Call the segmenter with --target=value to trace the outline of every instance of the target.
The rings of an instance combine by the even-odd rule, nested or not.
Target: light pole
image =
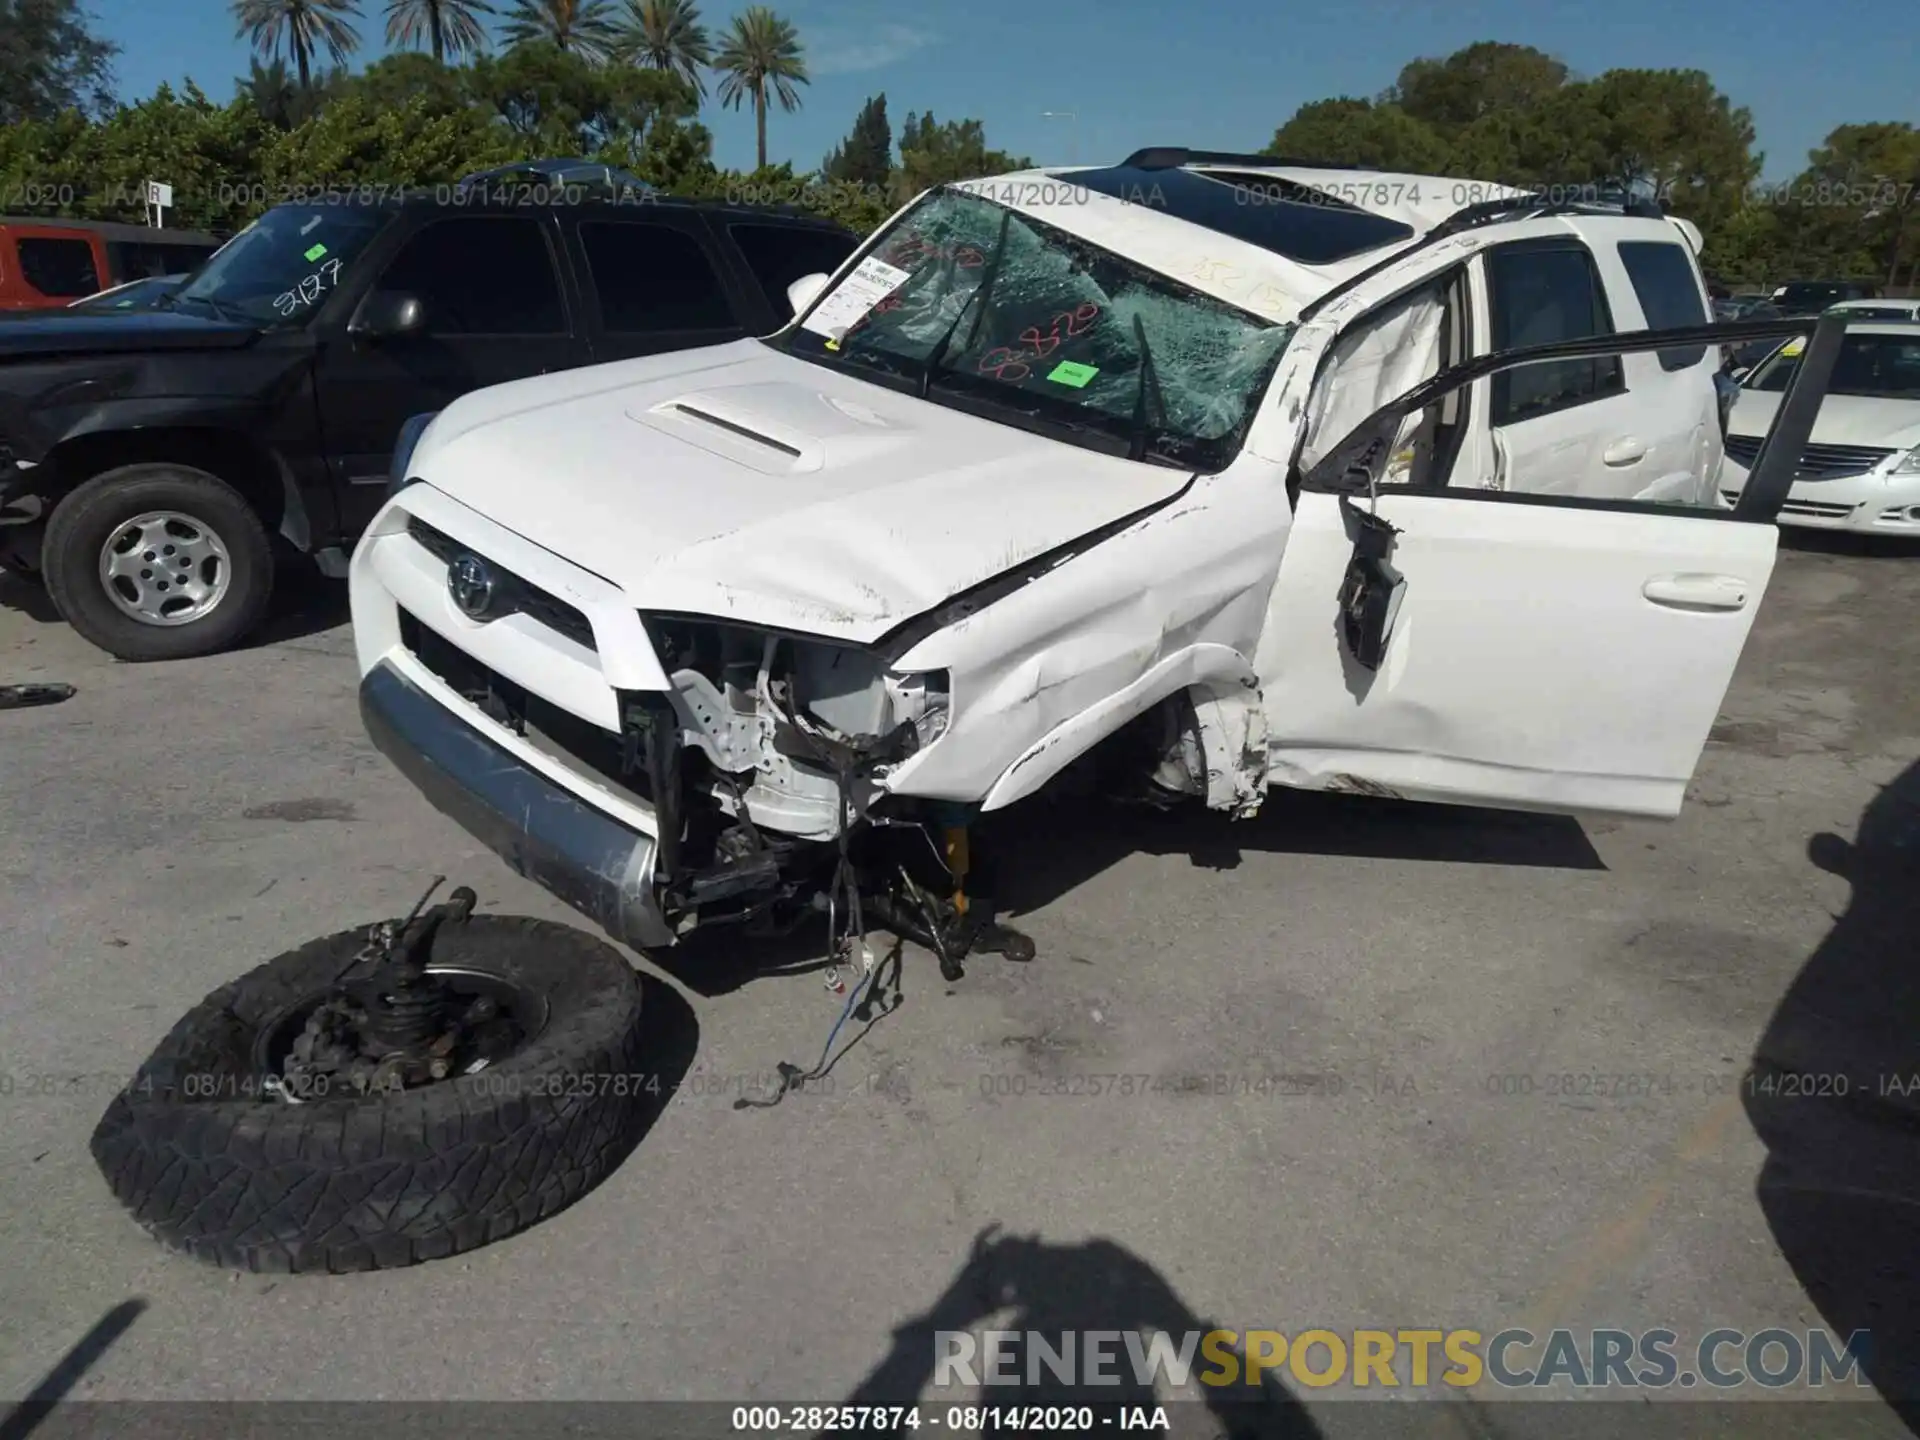
[[[1050,111],[1041,112],[1041,118],[1061,118],[1070,121],[1070,163],[1078,164],[1078,135],[1077,112],[1071,111]]]

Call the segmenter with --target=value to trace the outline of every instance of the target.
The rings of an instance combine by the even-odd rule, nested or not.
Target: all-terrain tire
[[[58,610],[82,637],[118,658],[130,661],[162,661],[213,654],[232,648],[260,623],[270,602],[274,578],[273,553],[264,524],[245,498],[214,474],[176,463],[140,463],[115,468],[92,478],[61,501],[49,519],[40,557],[46,585]],[[101,551],[121,528],[137,517],[158,512],[180,514],[219,538],[231,569],[224,595],[203,616],[175,625],[152,624],[129,615],[116,604],[100,574]]]
[[[161,1242],[218,1265],[254,1271],[346,1272],[399,1267],[459,1253],[503,1238],[556,1213],[599,1183],[630,1150],[644,1127],[640,977],[611,946],[564,925],[516,917],[476,916],[437,935],[431,964],[489,973],[545,997],[547,1023],[516,1050],[478,1073],[385,1095],[316,1099],[297,1104],[260,1092],[255,1038],[294,1008],[323,993],[364,942],[365,928],[318,939],[268,962],[210,995],[178,1022],[108,1108],[92,1136],[91,1152],[117,1198]]]

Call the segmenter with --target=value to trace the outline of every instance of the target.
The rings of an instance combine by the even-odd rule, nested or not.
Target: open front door
[[[1374,415],[1303,479],[1257,661],[1267,711],[1274,783],[1514,808],[1674,816],[1705,743],[1772,573],[1777,533],[1771,519],[1824,389],[1824,370],[1766,443],[1779,456],[1762,497],[1736,511],[1484,490],[1470,474],[1436,486],[1380,485],[1387,450],[1404,417],[1511,360],[1497,355],[1456,367]],[[1561,355],[1589,351],[1597,342],[1574,342],[1526,353]],[[1636,348],[1655,348],[1648,332],[1610,338]],[[1716,327],[1660,334],[1714,342]]]
[[[1384,562],[1401,578],[1397,596],[1388,595],[1377,670],[1357,659],[1343,602],[1357,531],[1335,494],[1302,492],[1286,546],[1258,664],[1267,708],[1274,781],[1293,785],[1522,808],[1674,816],[1718,712],[1772,570],[1776,527],[1686,511],[1626,512],[1575,499],[1538,502],[1471,489],[1379,493],[1377,515],[1398,529]]]

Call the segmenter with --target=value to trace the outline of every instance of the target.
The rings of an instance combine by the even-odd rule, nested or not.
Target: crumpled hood
[[[1809,442],[1816,444],[1868,446],[1900,450],[1920,444],[1920,401],[1830,393],[1823,398]],[[1782,397],[1781,392],[1742,390],[1729,419],[1729,434],[1758,438],[1765,435],[1774,422]]]
[[[472,393],[442,412],[414,452],[410,473],[535,543],[621,587],[638,609],[699,614],[868,642],[960,592],[1179,492],[1190,478],[1182,472],[1110,457],[950,410],[747,341],[544,376]]]

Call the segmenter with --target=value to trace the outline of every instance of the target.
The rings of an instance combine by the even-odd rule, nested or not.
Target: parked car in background
[[[525,203],[480,191],[274,208],[233,239],[157,308],[24,317],[0,325],[0,565],[44,577],[56,606],[82,636],[123,659],[152,660],[210,653],[236,644],[263,615],[275,575],[273,536],[342,577],[348,550],[382,501],[395,444],[409,416],[437,410],[471,390],[529,376],[770,333],[791,317],[786,288],[801,275],[838,266],[859,242],[850,232],[815,217],[650,197],[642,203]]]
[[[1882,320],[1920,320],[1920,298],[1884,298],[1846,301],[1831,308],[1852,318]]]
[[[113,313],[153,309],[179,289],[188,277],[183,274],[155,276],[125,282],[70,303],[67,307],[70,312],[87,313]]]
[[[1779,523],[1858,532],[1920,534],[1920,322],[1878,321],[1850,325],[1790,494],[1779,515]],[[1745,378],[1730,416],[1722,485],[1725,499],[1737,500],[1807,342],[1797,337],[1780,346]]]
[[[1818,280],[1793,282],[1780,286],[1772,293],[1771,300],[1785,315],[1817,314],[1836,304],[1847,301],[1876,299],[1880,294],[1879,286],[1869,281]]]
[[[0,217],[0,311],[60,309],[109,287],[137,279],[191,271],[219,248],[221,241],[209,234],[104,222]]]

